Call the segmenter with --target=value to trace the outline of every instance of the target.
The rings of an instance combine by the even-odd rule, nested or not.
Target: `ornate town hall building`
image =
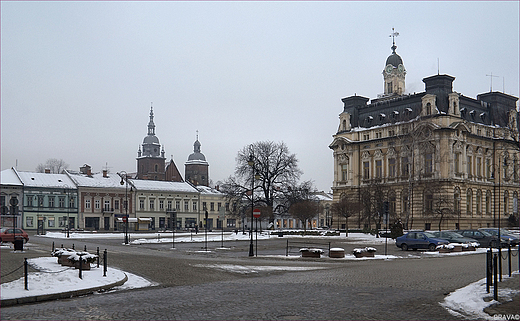
[[[383,69],[384,93],[375,99],[355,95],[341,99],[344,105],[339,117],[339,127],[329,147],[333,150],[334,164],[334,179],[333,186],[334,202],[344,198],[358,209],[349,218],[349,227],[368,228],[384,227],[383,214],[387,203],[391,223],[400,220],[408,229],[447,229],[504,226],[518,219],[519,154],[517,98],[500,92],[481,93],[474,99],[453,91],[454,76],[439,74],[424,78],[425,92],[405,94],[405,82],[406,68],[394,45]],[[336,217],[333,226],[345,226],[345,217]]]

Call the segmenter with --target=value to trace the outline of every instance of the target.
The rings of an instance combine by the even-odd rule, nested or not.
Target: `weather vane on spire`
[[[392,37],[393,42],[393,46],[390,48],[392,49],[394,54],[395,54],[395,50],[397,47],[395,44],[395,37],[399,36],[399,32],[396,32],[393,27],[392,30],[392,32],[389,37]]]

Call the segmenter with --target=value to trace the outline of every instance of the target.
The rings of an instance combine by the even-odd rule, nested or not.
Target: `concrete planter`
[[[300,251],[302,255],[302,257],[319,258],[321,257],[321,253],[323,253],[323,250],[319,249],[300,249]]]
[[[345,256],[345,250],[342,248],[331,248],[329,252],[329,257],[332,258],[344,258]]]

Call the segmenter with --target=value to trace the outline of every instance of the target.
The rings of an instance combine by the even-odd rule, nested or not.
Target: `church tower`
[[[396,52],[395,37],[399,35],[399,33],[394,31],[393,27],[391,35],[393,39],[392,54],[387,58],[384,70],[383,69],[384,85],[384,95],[385,97],[397,95],[403,95],[405,91],[405,79],[406,71],[404,67],[402,59]]]
[[[156,180],[165,180],[165,166],[164,147],[162,150],[159,140],[155,134],[155,125],[153,120],[154,116],[153,111],[153,107],[151,107],[148,126],[148,134],[143,140],[142,147],[139,147],[137,161],[137,179]]]
[[[209,165],[205,157],[201,152],[201,145],[198,139],[198,133],[197,138],[194,144],[194,152],[188,156],[188,160],[185,164],[185,179],[195,185],[209,186],[209,177],[208,173]]]

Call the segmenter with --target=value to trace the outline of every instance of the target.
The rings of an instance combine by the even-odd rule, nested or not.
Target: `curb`
[[[109,284],[91,288],[87,289],[68,291],[66,292],[41,295],[1,300],[0,305],[3,307],[7,306],[11,306],[19,304],[23,304],[39,302],[53,300],[62,299],[80,296],[90,294],[97,291],[104,290],[108,290],[114,287],[122,285],[128,280],[128,276],[123,272],[125,276],[122,280]]]

